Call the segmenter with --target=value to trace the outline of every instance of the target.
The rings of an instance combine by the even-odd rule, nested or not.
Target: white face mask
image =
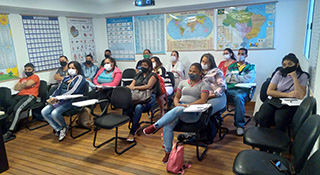
[[[171,61],[173,62],[177,60],[175,56],[171,56]]]
[[[76,69],[68,69],[68,74],[72,76],[76,75],[77,74]]]
[[[242,56],[238,56],[238,61],[242,61],[241,62],[245,60],[245,56],[241,55]]]
[[[230,55],[228,54],[223,56],[225,57],[224,58],[228,60],[229,58],[230,60]]]
[[[153,68],[156,68],[156,63],[154,61],[152,64]]]
[[[208,69],[208,65],[206,64],[202,64],[201,62],[202,69],[207,70]]]
[[[105,70],[110,71],[112,68],[111,64],[105,64],[104,66]]]

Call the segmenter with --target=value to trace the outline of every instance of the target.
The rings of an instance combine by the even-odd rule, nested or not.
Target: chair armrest
[[[200,119],[202,122],[203,126],[207,126],[209,123],[211,115],[212,107],[211,105],[207,110],[201,113]]]
[[[95,105],[92,105],[91,108],[91,114],[96,117],[100,117],[104,114],[107,113],[108,108],[110,103],[109,99],[102,99],[104,100],[100,100],[95,103]],[[102,102],[107,102],[108,103],[100,114],[95,114],[94,112],[94,108],[95,110],[96,104],[104,103]]]

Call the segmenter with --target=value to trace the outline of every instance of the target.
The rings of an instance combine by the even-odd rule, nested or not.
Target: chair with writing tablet
[[[132,68],[128,68],[124,70],[122,74],[122,79],[121,81],[123,82],[123,86],[125,86],[130,85],[133,80],[133,79],[136,74],[136,70]]]

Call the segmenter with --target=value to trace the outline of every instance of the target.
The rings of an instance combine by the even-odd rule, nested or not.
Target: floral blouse
[[[209,84],[212,90],[212,91],[209,92],[215,94],[215,97],[219,97],[223,95],[223,94],[227,88],[225,78],[223,73],[219,68],[215,68],[213,69],[208,71],[206,75],[203,77],[203,81]]]

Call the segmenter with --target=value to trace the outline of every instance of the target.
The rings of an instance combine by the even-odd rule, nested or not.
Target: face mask
[[[109,54],[105,54],[105,58],[110,58],[110,55]]]
[[[61,61],[60,64],[63,68],[64,67],[67,65],[67,62]]]
[[[110,71],[112,68],[111,64],[105,64],[104,67],[106,71]]]
[[[230,55],[228,54],[229,55],[224,55],[224,58],[228,60],[229,58],[230,60]]]
[[[171,56],[171,60],[172,62],[176,61],[176,57],[175,56]]]
[[[156,68],[156,63],[152,63],[153,68]]]
[[[242,62],[243,61],[245,60],[245,56],[241,55],[242,56],[238,56],[238,61]]]
[[[202,64],[201,62],[202,69],[207,70],[208,69],[208,65],[206,64]]]
[[[72,76],[76,75],[77,74],[76,69],[68,69],[68,74]]]
[[[148,59],[150,56],[151,55],[145,54],[142,56],[146,59]]]
[[[298,68],[296,66],[292,66],[292,67],[281,68],[280,71],[281,75],[284,77],[286,77],[288,73],[290,73],[296,70]]]
[[[25,72],[26,76],[29,77],[34,74],[32,73],[34,72]]]
[[[87,65],[91,65],[93,63],[89,60],[85,60],[87,61],[85,62]]]
[[[146,73],[150,70],[148,68],[142,67],[141,66],[141,71],[144,73]]]
[[[189,75],[189,79],[193,81],[197,79],[199,76],[198,74],[187,74]]]

